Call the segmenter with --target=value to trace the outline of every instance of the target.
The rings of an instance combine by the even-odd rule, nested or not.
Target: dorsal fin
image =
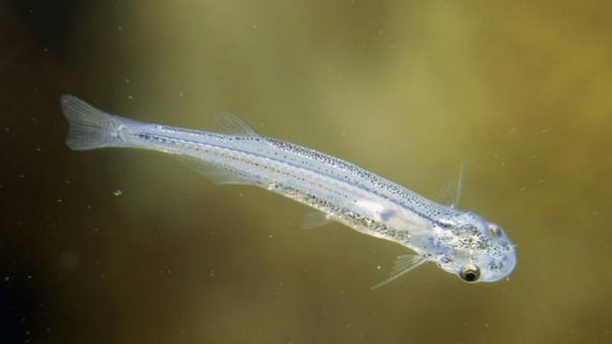
[[[260,136],[252,127],[236,116],[229,112],[222,112],[216,113],[213,122],[212,131],[231,134],[239,136]]]
[[[452,207],[454,208],[458,206],[459,204],[462,190],[464,174],[465,172],[465,162],[463,159],[460,165],[460,172],[457,181],[456,192],[455,199],[453,202]]]
[[[453,208],[458,208],[461,198],[463,186],[463,182],[465,174],[465,161],[461,161],[459,174],[457,178],[453,178],[447,181],[439,191],[439,197],[442,203],[448,205]]]

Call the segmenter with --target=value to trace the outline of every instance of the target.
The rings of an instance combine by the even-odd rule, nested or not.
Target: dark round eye
[[[476,282],[477,282],[480,276],[480,269],[476,266],[470,264],[463,267],[460,272],[459,275],[462,280],[469,283]]]

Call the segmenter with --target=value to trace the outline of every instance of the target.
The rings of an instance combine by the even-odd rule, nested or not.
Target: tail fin
[[[119,131],[122,122],[120,117],[114,116],[96,108],[74,96],[70,95],[63,95],[61,98],[61,105],[62,111],[69,123],[69,132],[65,142],[72,150],[87,150],[105,147],[115,146],[122,146],[123,140]]]

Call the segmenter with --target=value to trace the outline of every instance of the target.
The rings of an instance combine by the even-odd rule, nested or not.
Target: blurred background
[[[612,80],[612,5],[605,1],[329,1],[150,0],[98,1],[0,0],[0,343],[612,343],[611,198]],[[158,154],[128,150],[70,151],[63,142],[68,126],[59,109],[59,96],[72,93],[106,110],[141,120],[205,130],[216,111],[234,112],[263,134],[308,146],[348,160],[441,202],[440,189],[457,175],[462,160],[468,165],[461,205],[501,224],[518,245],[518,267],[508,280],[497,283],[468,285],[430,264],[379,290],[368,289],[385,278],[395,257],[408,251],[395,244],[364,236],[336,223],[313,231],[298,228],[307,208],[259,189],[239,186],[217,187],[173,159]]]

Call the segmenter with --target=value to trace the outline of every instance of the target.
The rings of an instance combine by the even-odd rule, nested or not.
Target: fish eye
[[[489,233],[494,237],[500,236],[501,235],[501,231],[499,227],[499,226],[493,224],[489,224],[488,227]]]
[[[459,275],[462,280],[469,283],[477,282],[480,276],[480,269],[476,266],[470,264],[463,267],[460,272]]]

